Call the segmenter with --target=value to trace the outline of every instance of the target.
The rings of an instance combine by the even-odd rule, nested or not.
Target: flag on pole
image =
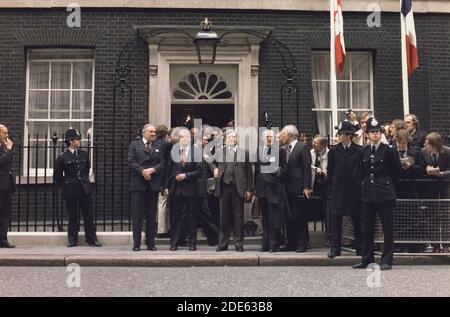
[[[402,38],[402,41],[406,41],[406,48],[407,66],[408,78],[415,69],[419,67],[418,59],[416,35],[414,21],[412,6],[412,0],[402,0],[401,7],[401,21],[404,25],[405,33],[406,38]]]
[[[335,43],[334,47],[335,51],[335,59],[337,74],[339,78],[343,71],[345,59],[346,52],[345,51],[344,34],[343,27],[342,1],[343,0],[333,0],[334,4],[333,8],[334,12],[334,29]]]

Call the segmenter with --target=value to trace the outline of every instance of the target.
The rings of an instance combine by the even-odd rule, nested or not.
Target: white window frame
[[[27,51],[26,82],[25,111],[24,122],[23,147],[22,158],[22,171],[21,176],[40,177],[53,177],[53,168],[42,168],[30,167],[28,175],[28,144],[29,122],[67,122],[69,127],[69,122],[92,122],[89,131],[90,135],[89,142],[89,147],[93,149],[94,116],[95,84],[95,58],[54,58],[31,60],[30,56],[32,52],[39,52],[53,54],[60,52],[67,52],[67,49],[35,49]],[[70,91],[70,102],[69,119],[38,119],[29,119],[29,97],[30,91],[48,91],[49,96],[47,112],[50,116],[51,102],[51,91]],[[91,91],[91,118],[87,119],[72,119],[72,101],[73,91]],[[71,62],[71,68],[70,89],[51,89],[51,72],[52,62]],[[92,62],[92,89],[73,89],[73,62]],[[30,89],[30,66],[31,62],[41,62],[49,63],[49,89]],[[47,161],[46,166],[50,166],[50,163],[53,158],[53,152],[51,148],[53,145],[52,136],[53,132],[48,130],[47,136],[47,140],[40,136],[37,140],[34,135],[30,135],[30,142],[46,141],[48,145]],[[91,163],[89,175],[93,175],[93,150],[90,153],[90,161]],[[82,142],[86,144],[88,141],[87,135],[82,130]],[[79,51],[88,51],[83,49],[78,50],[70,50],[71,53],[75,54]],[[57,149],[57,156],[59,153],[59,149]],[[34,147],[30,145],[30,150]]]
[[[328,108],[322,108],[318,109],[314,108],[314,105],[311,106],[313,112],[325,112],[331,114],[330,121],[329,131],[334,131],[333,122],[338,122],[339,122],[339,117],[334,121],[333,118],[334,113],[338,114],[346,111],[351,108],[355,112],[362,112],[366,111],[370,112],[374,115],[374,101],[373,78],[373,54],[368,51],[347,51],[347,57],[345,62],[350,64],[349,67],[349,79],[343,80],[338,78],[337,83],[343,82],[350,83],[349,100],[350,104],[348,108],[344,109],[338,108],[337,103],[335,107],[330,107],[329,102],[329,98],[326,98],[328,104]],[[352,55],[368,55],[369,57],[370,72],[369,76],[370,88],[370,108],[353,108],[353,83],[367,83],[369,80],[353,80],[352,63],[352,58],[347,58]],[[311,79],[311,83],[320,82],[330,82],[330,79]],[[328,54],[329,56],[329,51],[312,51],[312,55],[319,54]],[[328,66],[329,64],[329,58],[328,60]]]

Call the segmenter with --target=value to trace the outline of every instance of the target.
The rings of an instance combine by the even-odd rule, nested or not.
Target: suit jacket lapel
[[[142,140],[139,140],[138,144],[138,148],[144,152],[145,153],[146,153],[145,150],[145,146]]]
[[[301,147],[300,141],[297,141],[297,142],[294,147],[289,157],[291,161],[291,157],[292,159],[297,153],[298,152],[300,151],[300,147]]]

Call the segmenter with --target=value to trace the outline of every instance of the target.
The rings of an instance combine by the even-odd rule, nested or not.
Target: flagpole
[[[400,0],[400,9],[401,31],[401,43],[402,65],[402,79],[403,101],[403,111],[404,115],[409,114],[409,101],[408,78],[408,68],[407,63],[406,40],[406,30],[405,19],[401,11],[402,0]]]
[[[335,47],[335,23],[334,14],[335,10],[334,5],[335,0],[330,0],[330,106],[332,110],[332,129],[330,132],[331,135],[334,136],[334,128],[338,125],[337,110],[337,85],[336,70]]]

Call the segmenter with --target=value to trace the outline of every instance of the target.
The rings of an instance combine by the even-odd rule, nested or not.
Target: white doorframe
[[[170,113],[171,109],[170,68],[171,65],[181,64],[186,65],[190,64],[194,65],[198,65],[197,57],[194,50],[162,50],[159,46],[159,42],[149,42],[149,58],[150,72],[149,89],[150,93],[149,100],[149,121],[155,124],[164,124],[170,127],[171,119]],[[235,105],[235,122],[236,126],[245,128],[258,126],[258,80],[259,58],[259,44],[249,44],[246,51],[223,51],[217,53],[215,65],[238,65],[238,88],[236,92]]]

